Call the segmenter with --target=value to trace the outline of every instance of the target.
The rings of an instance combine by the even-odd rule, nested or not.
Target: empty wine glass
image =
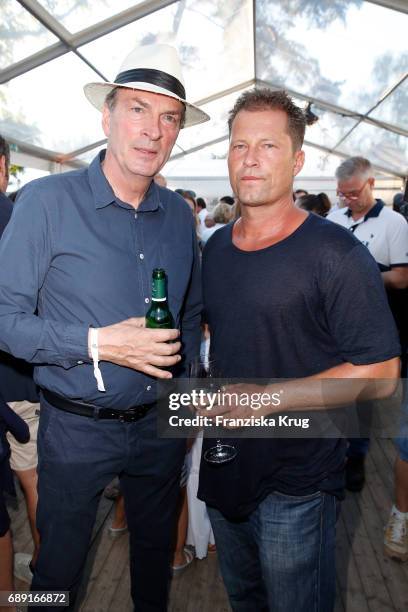
[[[200,357],[193,361],[190,367],[190,374],[191,378],[196,378],[200,380],[198,387],[208,393],[217,393],[220,389],[220,372],[215,360],[209,360],[204,357]],[[237,454],[237,450],[233,445],[225,443],[219,437],[216,441],[215,446],[208,448],[204,453],[204,460],[211,464],[221,464],[226,463],[234,459]]]

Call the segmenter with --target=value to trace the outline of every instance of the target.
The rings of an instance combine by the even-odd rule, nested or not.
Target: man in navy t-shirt
[[[203,279],[205,310],[211,333],[211,355],[223,377],[303,379],[310,385],[321,379],[391,379],[385,394],[392,392],[398,372],[399,342],[377,266],[367,250],[346,230],[293,206],[293,180],[303,166],[304,154],[301,150],[305,128],[304,114],[283,91],[256,90],[242,94],[230,114],[229,170],[232,187],[242,207],[241,219],[217,232],[209,241],[203,256]],[[335,586],[335,524],[344,484],[345,440],[336,438],[241,438],[228,443],[235,445],[238,454],[231,462],[214,466],[202,458],[199,495],[207,504],[219,554],[221,571],[234,612],[264,611],[328,612],[334,608]],[[305,409],[303,394],[296,391],[299,382],[284,381],[263,390],[284,390],[285,410]],[[250,417],[252,411],[247,405],[220,406],[213,412],[228,418]],[[257,418],[278,411],[269,405],[256,410]],[[311,394],[309,406],[321,406],[323,399]],[[214,440],[204,440],[204,451],[214,445]]]

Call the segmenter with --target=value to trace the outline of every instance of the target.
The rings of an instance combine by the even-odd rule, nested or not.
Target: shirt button
[[[136,219],[138,218],[138,214],[136,212],[134,215],[135,220]]]
[[[144,258],[144,254],[142,253],[141,252],[139,256],[142,261]]]
[[[145,303],[148,304],[150,300],[148,300],[150,299],[146,297],[145,299]]]
[[[77,361],[78,366],[79,365],[83,365],[84,362],[82,360],[78,360],[80,361]]]
[[[151,390],[151,386],[149,384],[146,388],[147,391],[150,391]]]

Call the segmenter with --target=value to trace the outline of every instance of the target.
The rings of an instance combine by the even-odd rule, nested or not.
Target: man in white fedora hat
[[[201,300],[198,257],[193,216],[184,199],[152,181],[168,159],[180,129],[209,119],[203,111],[187,102],[177,52],[166,44],[135,49],[125,60],[116,78],[111,83],[92,83],[85,86],[86,97],[102,114],[102,124],[108,143],[88,168],[35,180],[23,188],[1,244],[0,297],[0,348],[35,364],[35,378],[42,390],[40,427],[38,437],[39,461],[39,499],[37,522],[41,538],[40,552],[34,568],[32,591],[69,591],[72,605],[81,581],[101,492],[117,473],[120,477],[130,535],[130,564],[132,597],[137,611],[166,610],[172,541],[180,471],[186,446],[183,440],[158,439],[156,432],[156,380],[170,378],[173,373],[199,353]],[[165,268],[168,280],[169,301],[176,329],[146,329],[144,316],[149,306],[152,269]]]

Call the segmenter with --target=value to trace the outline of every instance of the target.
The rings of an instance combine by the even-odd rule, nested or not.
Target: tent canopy
[[[177,46],[182,60],[188,99],[202,107],[211,117],[211,122],[182,130],[165,172],[182,174],[184,165],[205,168],[208,161],[225,159],[228,145],[227,124],[228,112],[239,93],[256,85],[287,90],[303,107],[310,101],[312,110],[320,119],[306,130],[307,165],[303,173],[312,176],[332,173],[340,158],[360,154],[369,158],[378,171],[389,177],[405,177],[408,170],[408,52],[406,42],[408,27],[408,3],[404,0],[208,0],[2,0],[2,18],[0,26],[0,132],[12,145],[12,158],[15,163],[48,171],[55,171],[87,164],[104,143],[99,113],[85,99],[81,89],[86,82],[112,79],[125,55],[137,44],[164,42]]]

